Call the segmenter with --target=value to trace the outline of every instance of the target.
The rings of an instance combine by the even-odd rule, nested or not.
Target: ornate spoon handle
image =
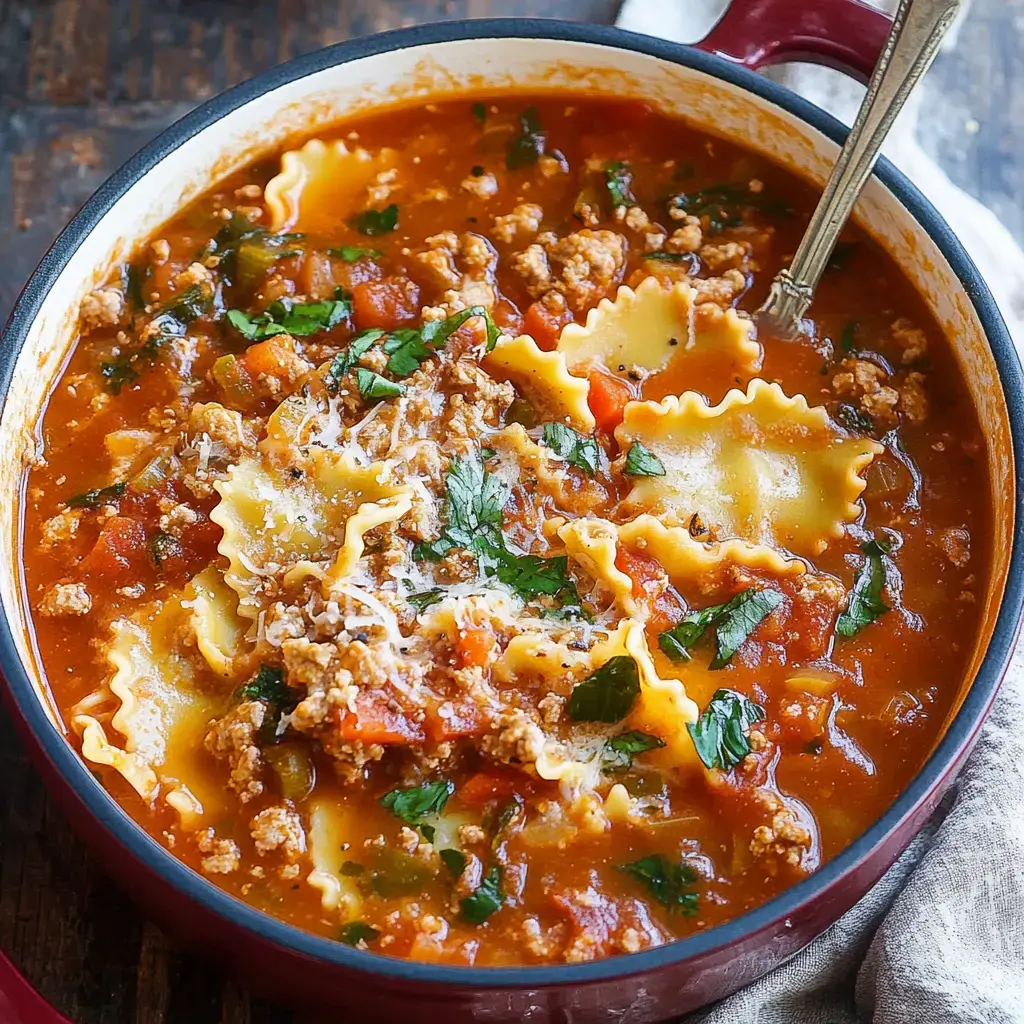
[[[759,330],[782,337],[795,336],[841,231],[873,169],[883,141],[905,101],[934,59],[941,41],[960,6],[960,0],[901,0],[886,44],[868,86],[862,106],[789,268],[782,270],[773,281],[768,298],[756,315]]]

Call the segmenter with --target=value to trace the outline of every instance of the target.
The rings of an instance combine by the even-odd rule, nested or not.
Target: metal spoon
[[[760,335],[791,339],[800,333],[801,323],[840,234],[875,165],[882,143],[908,96],[932,63],[943,37],[958,12],[961,0],[901,0],[887,41],[871,79],[861,108],[790,266],[779,273],[773,281],[768,298],[754,316]]]

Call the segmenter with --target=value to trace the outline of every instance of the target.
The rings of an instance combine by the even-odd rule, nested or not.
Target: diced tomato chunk
[[[806,693],[796,693],[781,699],[776,717],[780,739],[803,746],[820,736],[825,732],[831,702],[827,698]]]
[[[622,421],[626,405],[635,398],[628,384],[608,372],[593,366],[588,375],[590,385],[588,403],[597,423],[598,428],[608,432],[613,431]]]
[[[562,329],[574,319],[571,311],[567,308],[557,313],[552,311],[542,302],[534,302],[526,311],[522,331],[534,338],[539,348],[547,351],[554,350]]]
[[[92,549],[81,564],[82,571],[91,576],[117,576],[126,572],[146,554],[146,534],[143,524],[136,520],[123,516],[111,516],[105,523]]]
[[[684,601],[671,585],[667,574],[661,564],[648,556],[620,546],[617,551],[615,566],[632,580],[632,596],[637,601],[646,604],[648,610],[647,625],[651,633],[660,633],[680,620],[687,607]]]
[[[384,694],[379,691],[362,691],[356,696],[356,712],[346,709],[342,715],[338,724],[339,735],[345,740],[386,745],[404,745],[423,740],[425,736],[423,728],[401,712],[390,707]]]
[[[472,628],[462,631],[456,643],[456,653],[459,667],[485,667],[491,661],[496,645],[495,637],[491,630],[486,628]]]
[[[506,802],[518,791],[525,791],[527,779],[519,773],[492,769],[481,771],[473,775],[458,788],[457,795],[464,806],[479,807],[495,801]]]
[[[355,322],[360,329],[375,327],[391,331],[419,315],[420,306],[419,289],[415,283],[405,278],[390,277],[379,281],[369,281],[356,285],[353,290],[353,314]]]
[[[483,734],[486,729],[486,723],[478,707],[468,700],[445,702],[443,716],[438,709],[428,715],[425,724],[427,734],[432,741],[440,742]]]

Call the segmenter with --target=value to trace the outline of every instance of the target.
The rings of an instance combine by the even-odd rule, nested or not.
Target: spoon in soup
[[[801,323],[842,230],[875,165],[883,141],[909,95],[930,66],[946,32],[958,12],[961,0],[901,0],[893,21],[892,30],[870,80],[861,108],[791,263],[774,278],[767,300],[753,316],[761,337],[793,338],[801,334]]]

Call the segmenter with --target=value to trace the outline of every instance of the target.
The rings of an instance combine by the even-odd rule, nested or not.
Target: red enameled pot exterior
[[[879,879],[924,823],[969,752],[1006,667],[1019,623],[1021,538],[1019,515],[1010,578],[989,655],[967,700],[932,759],[881,822],[818,873],[772,903],[703,935],[634,956],[574,967],[511,969],[452,969],[396,961],[356,951],[297,932],[234,901],[160,851],[109,801],[101,802],[91,775],[73,765],[63,741],[32,702],[31,685],[0,622],[0,657],[8,677],[7,704],[45,780],[99,860],[145,910],[174,935],[258,991],[286,1004],[371,1014],[376,1021],[432,1020],[439,1011],[450,1021],[646,1021],[663,1019],[718,1000],[777,966],[826,929]],[[805,59],[837,66],[865,79],[887,34],[888,20],[856,0],[737,0],[701,46],[716,57],[606,28],[520,20],[468,22],[412,29],[310,55],[256,79],[249,91],[265,90],[321,64],[360,57],[360,49],[500,36],[576,40],[651,54],[692,65],[772,98],[837,139],[842,133],[828,118],[771,83],[759,82],[735,66],[758,67],[784,60]],[[1021,464],[1024,406],[1021,368],[986,288],[950,232],[909,183],[883,162],[878,172],[936,240],[973,299],[997,360],[1010,411],[1017,465]],[[16,352],[39,303],[32,289],[46,288],[45,275],[29,284],[6,329],[16,351],[0,364],[0,381],[8,381]],[[218,100],[191,117],[214,118]],[[59,262],[64,235],[47,258]]]

